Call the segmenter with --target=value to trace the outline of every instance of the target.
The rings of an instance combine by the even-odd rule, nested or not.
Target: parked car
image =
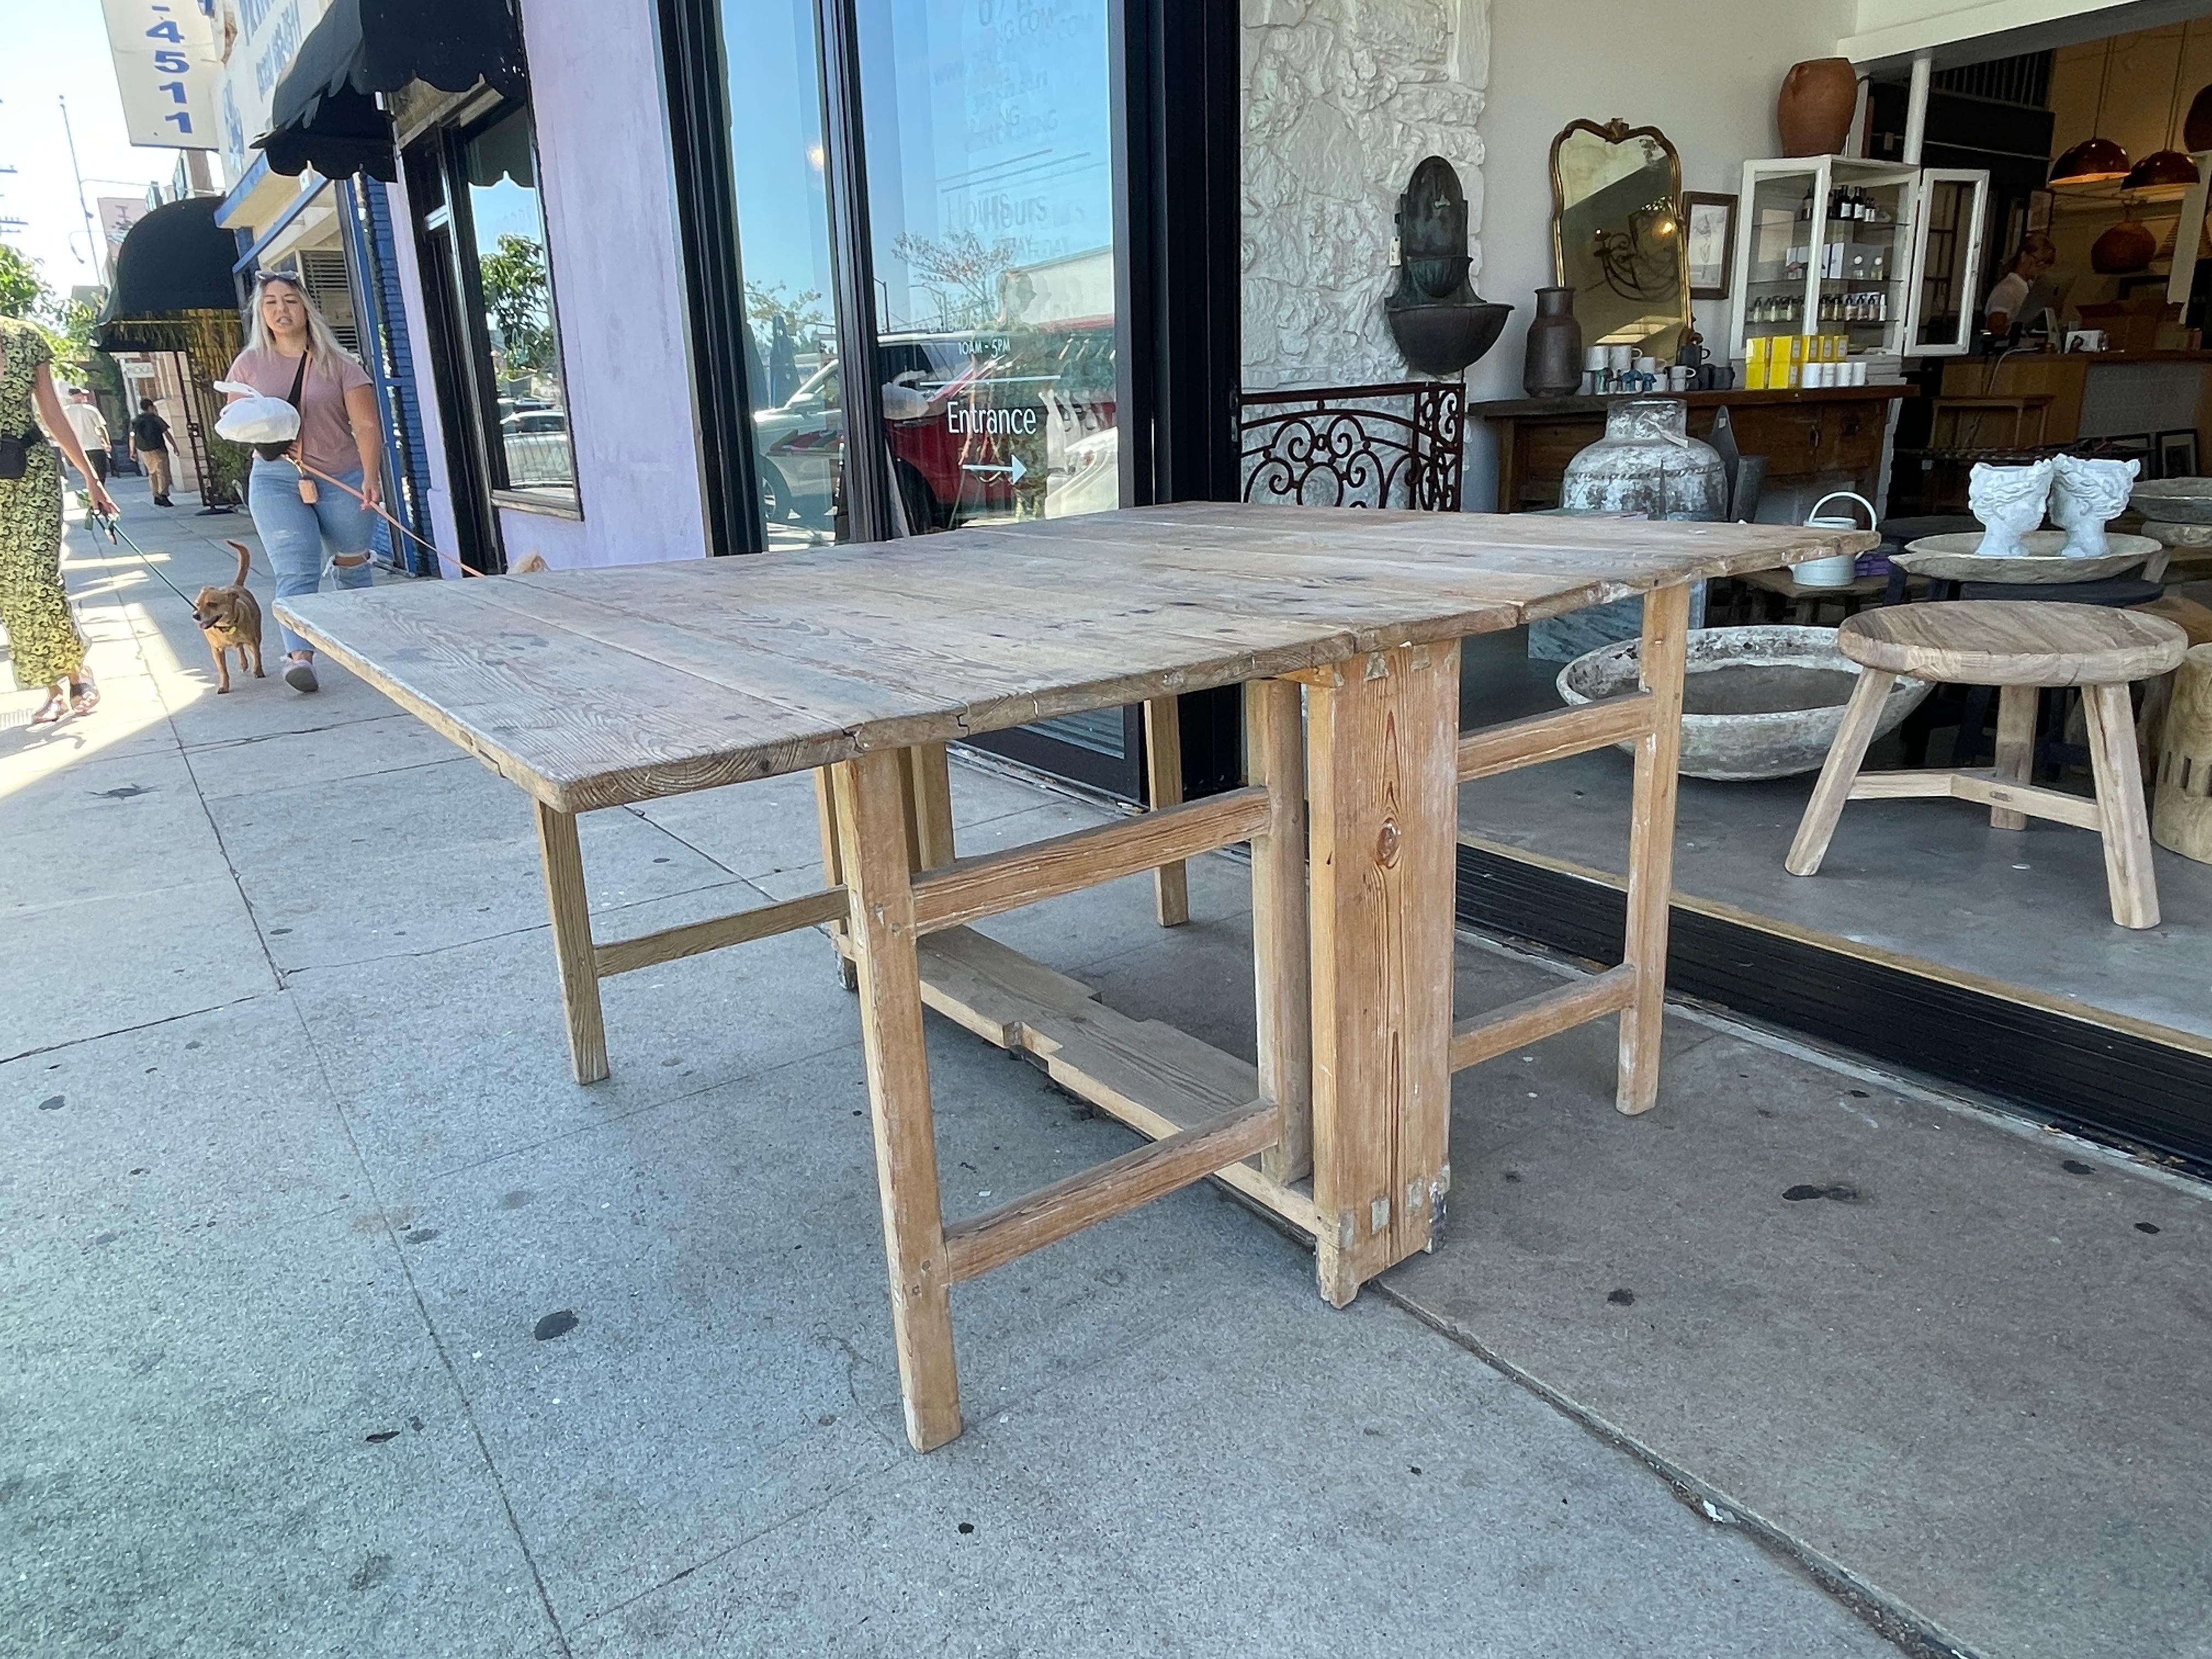
[[[1097,361],[1111,365],[1110,323],[1081,329],[1030,331],[1016,338],[1000,334],[914,333],[886,337],[879,345],[893,471],[910,525],[922,532],[979,515],[1012,514],[1019,495],[1042,496],[1068,444],[1114,426],[1112,386],[1084,389]],[[840,364],[831,359],[805,381],[783,404],[756,413],[757,451],[766,520],[770,528],[788,525],[825,534],[832,525],[842,483],[843,394]]]
[[[501,445],[505,453],[508,486],[518,489],[570,484],[574,483],[574,462],[566,411],[542,405],[507,415],[500,421]]]

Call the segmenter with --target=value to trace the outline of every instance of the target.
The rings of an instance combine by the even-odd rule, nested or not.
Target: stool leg
[[[1869,668],[1863,668],[1784,864],[1790,873],[1807,877],[1817,872],[1870,742],[1884,702],[1897,677],[1893,673]]]
[[[2008,685],[2001,688],[1993,774],[1998,781],[2027,785],[2032,775],[2039,694],[2037,688],[2025,685]],[[2003,807],[1990,808],[1991,828],[2014,830],[2026,830],[2029,821],[2027,814]]]
[[[2102,837],[2112,910],[2116,924],[2136,929],[2154,927],[2160,919],[2153,868],[2148,817],[2136,746],[2132,705],[2127,684],[2085,686],[2083,695],[2095,789],[2103,823]]]

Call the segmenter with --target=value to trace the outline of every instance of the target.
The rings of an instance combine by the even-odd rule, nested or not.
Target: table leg
[[[1171,695],[1147,700],[1143,706],[1149,802],[1152,811],[1180,804],[1183,801],[1182,762],[1179,724],[1179,698]],[[1189,919],[1187,866],[1182,860],[1160,866],[1153,872],[1158,924],[1166,928],[1185,924]]]
[[[830,769],[816,769],[814,778],[819,831],[823,851],[824,887],[842,884],[843,879],[842,854],[838,842]],[[856,989],[858,981],[854,965],[842,944],[848,934],[847,924],[841,920],[827,924],[827,931],[838,949],[838,972],[842,986],[848,993]]]
[[[944,743],[921,744],[908,751],[912,773],[912,795],[915,809],[916,870],[939,869],[953,862],[956,855],[947,748]]]
[[[1272,1180],[1286,1184],[1309,1173],[1312,1168],[1311,1018],[1308,951],[1305,777],[1301,688],[1296,682],[1265,679],[1243,687],[1248,782],[1273,787],[1277,811],[1271,830],[1251,842],[1254,945],[1260,1091],[1280,1106],[1283,1131],[1278,1145],[1261,1154],[1261,1170]]]
[[[2139,929],[2156,927],[2161,919],[2153,867],[2148,813],[2136,749],[2133,710],[2129,685],[2121,684],[2081,687],[2096,796],[2103,821],[2101,833],[2112,913],[2117,925]]]
[[[1616,1106],[1623,1114],[1640,1114],[1656,1104],[1658,1088],[1686,640],[1691,589],[1687,584],[1659,588],[1644,595],[1639,654],[1643,684],[1652,697],[1650,731],[1638,740],[1635,753],[1624,963],[1637,971],[1635,1000],[1620,1016]]]
[[[2032,781],[2040,692],[2037,687],[2025,685],[2008,685],[2001,688],[1992,775],[1998,781],[2026,785]],[[2007,808],[1992,806],[1990,816],[1991,828],[2020,831],[2028,827],[2029,815]]]
[[[574,1076],[580,1084],[594,1083],[610,1076],[599,984],[575,816],[534,801],[543,872]]]
[[[897,1356],[909,1441],[926,1452],[957,1437],[961,1424],[923,1020],[913,899],[902,799],[912,777],[903,753],[887,750],[863,755],[831,769],[836,831],[847,888]]]
[[[1310,821],[1310,868],[1315,1196],[1320,1223],[1317,1251],[1321,1291],[1335,1306],[1350,1303],[1361,1283],[1430,1244],[1449,1184],[1449,1044],[1453,971],[1459,652],[1457,642],[1377,653],[1305,673]]]

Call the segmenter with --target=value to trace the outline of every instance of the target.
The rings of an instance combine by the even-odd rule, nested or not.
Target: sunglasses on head
[[[257,289],[272,282],[283,283],[297,290],[301,289],[301,279],[292,272],[273,270],[260,270],[254,272],[252,280]]]

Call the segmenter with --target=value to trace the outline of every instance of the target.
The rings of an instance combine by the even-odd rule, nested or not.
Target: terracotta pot
[[[1583,335],[1572,308],[1574,289],[1565,287],[1542,287],[1536,289],[1536,313],[1528,332],[1522,387],[1530,397],[1566,396],[1578,390],[1583,376]]]
[[[1778,102],[1777,118],[1783,155],[1790,157],[1839,154],[1845,141],[1857,103],[1857,76],[1850,61],[1841,57],[1798,62],[1785,75]]]
[[[2155,234],[2146,226],[2133,219],[2131,207],[2122,220],[2100,236],[2091,248],[2092,270],[2100,274],[2114,275],[2133,273],[2145,269],[2157,252],[2158,242]]]

